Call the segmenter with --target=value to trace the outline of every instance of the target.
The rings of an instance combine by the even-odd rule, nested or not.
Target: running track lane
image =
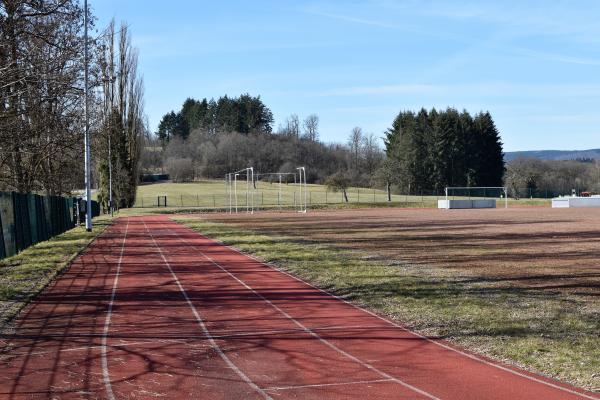
[[[0,399],[51,398],[119,399],[123,398],[308,399],[587,399],[600,399],[598,395],[462,352],[441,341],[429,340],[366,311],[362,310],[275,269],[207,238],[164,217],[145,217],[119,220],[74,262],[72,266],[20,315],[14,332],[0,337]]]

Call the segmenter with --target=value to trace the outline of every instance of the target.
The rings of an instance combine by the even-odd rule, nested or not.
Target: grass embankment
[[[87,232],[84,227],[77,227],[44,242],[39,243],[14,256],[0,260],[0,328],[7,322],[19,313],[22,308],[32,299],[43,290],[46,285],[50,282],[68,266],[73,259],[77,255],[97,236],[111,223],[107,217],[101,217],[94,220],[94,232]]]
[[[224,181],[209,180],[186,183],[160,183],[141,185],[138,189],[135,206],[139,208],[157,207],[158,196],[167,196],[167,207],[180,208],[222,209],[230,207],[230,196]],[[385,191],[369,188],[352,187],[347,190],[348,202],[344,201],[342,193],[329,191],[325,185],[309,184],[307,188],[306,198],[310,208],[343,208],[392,206],[401,207],[437,207],[437,200],[444,196],[410,195],[393,194],[389,203]],[[254,203],[255,207],[263,208],[294,207],[304,195],[299,186],[292,183],[288,184],[282,184],[280,189],[278,183],[262,182],[257,183],[254,195]],[[239,180],[237,186],[237,203],[240,210],[245,210],[247,204],[253,201],[246,196],[247,186],[245,180]],[[519,200],[509,199],[509,206],[520,205],[549,205],[551,201],[544,199],[527,199]],[[503,206],[503,201],[498,198],[498,207]],[[235,197],[232,197],[232,203],[235,204]]]
[[[490,290],[478,282],[438,268],[418,267],[357,251],[342,250],[333,246],[305,242],[298,238],[265,235],[228,225],[180,217],[178,221],[200,232],[258,257],[338,295],[398,321],[426,334],[440,336],[474,351],[554,377],[591,390],[600,391],[600,319],[596,310],[591,310],[582,303],[570,298],[547,295],[537,295],[533,292],[516,290],[511,293]]]

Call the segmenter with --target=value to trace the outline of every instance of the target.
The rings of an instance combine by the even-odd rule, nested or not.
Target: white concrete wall
[[[552,199],[552,208],[589,208],[600,207],[600,197],[562,197]]]
[[[482,208],[496,208],[496,200],[492,199],[486,199],[464,200],[447,200],[438,200],[438,208],[443,209],[459,209]]]

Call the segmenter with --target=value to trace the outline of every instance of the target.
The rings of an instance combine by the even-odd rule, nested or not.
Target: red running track
[[[0,399],[48,398],[57,399],[144,399],[157,398],[180,399],[424,399],[600,399],[598,395],[472,355],[449,346],[445,342],[427,339],[315,288],[295,278],[207,238],[164,217],[121,218],[88,248],[61,277],[20,315],[13,333],[3,335],[0,344]]]

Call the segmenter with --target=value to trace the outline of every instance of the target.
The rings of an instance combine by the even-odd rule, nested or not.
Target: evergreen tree
[[[503,181],[503,177],[506,169],[505,166],[503,151],[503,145],[501,141],[500,135],[490,114],[487,112],[476,115],[475,122],[478,133],[481,137],[481,144],[479,144],[481,153],[480,160],[481,166],[479,169],[479,186],[501,186]]]
[[[504,163],[501,143],[499,134],[489,113],[480,113],[474,119],[466,110],[461,113],[451,107],[439,113],[434,108],[429,113],[422,108],[417,115],[408,111],[402,111],[395,118],[384,140],[388,159],[394,161],[400,174],[395,183],[404,190],[415,193],[421,190],[433,189],[440,192],[445,186],[501,186],[504,172]]]

